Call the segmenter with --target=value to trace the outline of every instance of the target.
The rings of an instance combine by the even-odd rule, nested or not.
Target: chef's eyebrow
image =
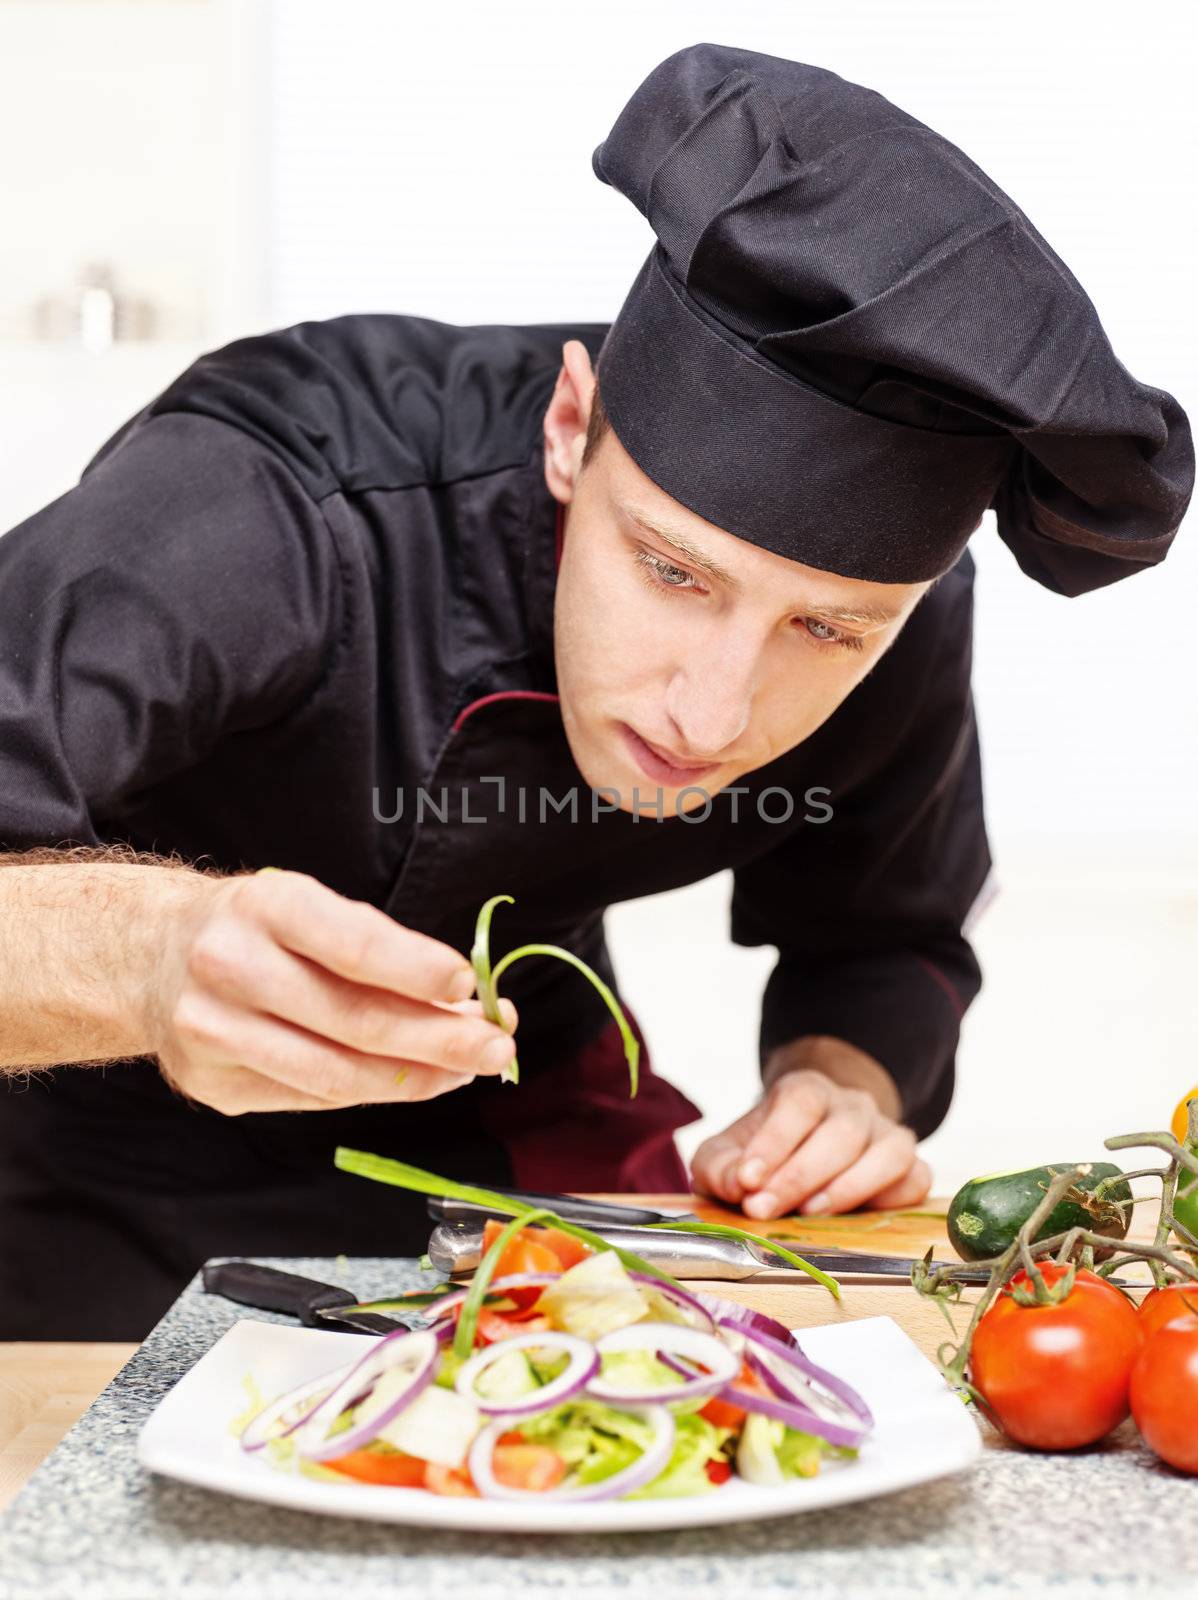
[[[688,561],[690,565],[738,593],[743,591],[743,583],[700,550],[683,534],[667,529],[632,506],[621,502],[618,508],[628,519],[669,546]],[[863,626],[880,626],[894,621],[900,612],[880,606],[865,604],[846,607],[820,604],[805,604],[794,607],[795,612],[828,620]]]

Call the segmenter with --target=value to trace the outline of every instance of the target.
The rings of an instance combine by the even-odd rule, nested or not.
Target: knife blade
[[[606,1224],[643,1225],[681,1220],[695,1221],[699,1218],[692,1212],[670,1212],[559,1193],[542,1193],[519,1190],[494,1189],[490,1191],[536,1207],[548,1209],[565,1219],[586,1226],[602,1226]],[[494,1218],[505,1221],[511,1220],[511,1214],[473,1202],[430,1195],[427,1200],[428,1215],[436,1221],[450,1223],[471,1223],[481,1219]]]
[[[308,1327],[333,1327],[376,1336],[398,1330],[424,1327],[425,1321],[418,1312],[387,1315],[345,1309],[357,1305],[357,1297],[348,1290],[247,1260],[206,1262],[201,1274],[204,1291],[253,1308],[289,1314]]]
[[[756,1277],[783,1277],[796,1282],[814,1282],[770,1249],[765,1241],[740,1241],[662,1228],[604,1225],[596,1230],[611,1244],[630,1250],[675,1278],[735,1281]],[[851,1282],[909,1280],[913,1259],[846,1250],[808,1249],[796,1240],[793,1250],[819,1269]],[[431,1234],[428,1253],[434,1268],[448,1277],[458,1279],[473,1272],[482,1254],[483,1227],[476,1223],[440,1223]],[[984,1270],[963,1267],[959,1275],[964,1282],[986,1284],[989,1274]]]

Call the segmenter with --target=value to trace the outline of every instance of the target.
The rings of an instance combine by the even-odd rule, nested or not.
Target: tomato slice
[[[745,1419],[746,1411],[719,1395],[708,1400],[697,1414],[717,1427],[738,1428]]]
[[[467,1470],[451,1468],[439,1463],[427,1462],[426,1466],[425,1479],[425,1487],[435,1493],[448,1496],[469,1497],[479,1497],[479,1493]]]
[[[484,1308],[479,1313],[477,1324],[477,1337],[485,1344],[490,1344],[530,1332],[543,1332],[552,1330],[552,1321],[545,1315],[509,1315]]]
[[[323,1464],[334,1470],[358,1481],[406,1487],[424,1487],[427,1464],[423,1459],[405,1454],[389,1454],[362,1448],[333,1459]]]
[[[709,1460],[706,1464],[705,1471],[710,1481],[716,1484],[724,1483],[731,1477],[732,1471],[731,1464],[724,1460]]]
[[[496,1276],[519,1272],[564,1271],[592,1253],[589,1247],[558,1229],[535,1225],[518,1231],[499,1259]],[[489,1249],[506,1224],[488,1218],[484,1225],[483,1252]]]
[[[567,1474],[567,1461],[549,1446],[525,1441],[521,1435],[508,1433],[502,1436],[495,1446],[492,1459],[492,1470],[497,1481],[507,1487],[524,1490],[543,1491],[556,1487]]]

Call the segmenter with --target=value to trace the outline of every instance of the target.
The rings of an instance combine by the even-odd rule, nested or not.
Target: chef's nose
[[[673,674],[665,696],[666,709],[677,730],[678,743],[695,756],[713,761],[723,758],[749,725],[755,677],[755,653],[733,648],[708,651]]]

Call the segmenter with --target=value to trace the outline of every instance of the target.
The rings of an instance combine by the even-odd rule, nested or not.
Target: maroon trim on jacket
[[[558,703],[560,697],[555,694],[541,691],[521,690],[508,690],[493,693],[483,696],[467,705],[458,715],[452,725],[452,731],[456,733],[474,712],[492,703],[510,700],[526,700]]]

